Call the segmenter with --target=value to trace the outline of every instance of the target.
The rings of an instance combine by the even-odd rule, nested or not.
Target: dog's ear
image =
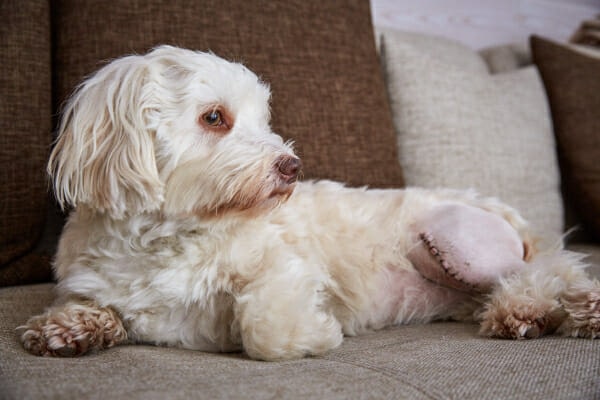
[[[158,174],[154,151],[154,133],[147,129],[146,113],[149,109],[148,67],[143,56],[129,56],[111,62],[81,84],[67,103],[64,109],[56,143],[50,157],[47,170],[52,179],[57,199],[62,207],[85,205],[99,212],[108,214],[115,218],[122,218],[126,215],[158,209],[162,203],[163,187]]]

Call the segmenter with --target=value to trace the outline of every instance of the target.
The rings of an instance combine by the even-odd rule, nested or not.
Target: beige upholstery
[[[597,341],[551,337],[530,341],[491,340],[477,336],[477,326],[454,323],[440,323],[399,327],[364,336],[346,339],[341,347],[322,357],[295,361],[272,363],[252,361],[240,354],[210,354],[193,351],[145,346],[122,346],[100,353],[72,359],[41,358],[29,355],[20,347],[13,329],[27,315],[39,312],[52,300],[52,284],[0,289],[0,398],[7,399],[200,399],[234,398],[241,399],[526,399],[593,399],[600,391],[600,359]]]
[[[562,201],[559,189],[559,174],[550,114],[543,85],[534,66],[490,76],[486,63],[479,54],[457,43],[441,38],[388,30],[383,32],[382,51],[390,99],[398,137],[399,155],[407,186],[474,188],[485,195],[497,197],[520,210],[531,223],[535,232],[553,242],[562,234],[563,224]]]

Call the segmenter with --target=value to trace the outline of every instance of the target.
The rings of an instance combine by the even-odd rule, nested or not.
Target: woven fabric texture
[[[514,70],[528,66],[532,64],[531,55],[529,47],[526,43],[514,43],[510,44],[500,45],[486,48],[479,51],[480,56],[483,58],[488,66],[490,73],[494,74],[514,71]]]
[[[531,223],[534,232],[552,244],[563,230],[563,211],[559,185],[559,171],[551,122],[543,85],[534,66],[490,76],[486,63],[475,51],[446,39],[387,30],[383,37],[383,54],[388,87],[398,138],[400,160],[407,184],[429,187],[474,188],[484,195],[497,197],[520,210]],[[446,48],[443,54],[439,48]]]
[[[53,299],[51,284],[0,289],[0,399],[41,399],[45,398],[76,399],[214,399],[225,398],[248,399],[433,399],[593,399],[600,394],[600,358],[597,341],[551,337],[527,341],[494,340],[478,337],[476,325],[449,323],[403,326],[345,340],[341,347],[321,357],[284,362],[269,363],[250,360],[241,354],[212,354],[178,349],[143,346],[123,346],[98,353],[70,359],[42,358],[26,354],[17,341],[13,327],[23,323],[28,316],[41,312]]]
[[[45,165],[51,140],[51,65],[50,18],[49,1],[24,1],[10,0],[0,2],[0,14],[2,21],[0,28],[0,122],[0,239],[0,285],[37,281],[48,277],[49,266],[47,262],[41,269],[29,268],[40,260],[40,256],[31,254],[43,230],[46,212],[47,186],[45,175]]]
[[[324,2],[299,0],[279,2],[257,0],[244,2],[227,0],[214,7],[204,2],[147,0],[89,1],[61,0],[52,3],[56,6],[53,23],[56,28],[56,59],[57,104],[61,102],[82,78],[96,69],[105,61],[129,53],[142,53],[159,44],[170,44],[197,50],[212,51],[225,58],[244,63],[272,87],[272,124],[276,132],[294,141],[297,151],[303,160],[305,178],[325,178],[339,180],[352,185],[369,185],[375,187],[402,186],[401,172],[397,162],[392,121],[376,53],[368,1],[361,0]]]
[[[597,241],[600,240],[600,51],[595,51],[596,58],[575,49],[560,45],[534,35],[531,40],[533,58],[541,73],[548,95],[556,134],[564,186],[564,194],[566,202],[574,205],[584,225]]]

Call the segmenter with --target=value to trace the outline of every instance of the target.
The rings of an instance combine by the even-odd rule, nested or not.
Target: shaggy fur
[[[600,284],[586,277],[581,257],[556,248],[534,254],[526,223],[515,210],[493,199],[484,199],[471,192],[420,189],[390,190],[351,189],[330,181],[296,183],[301,165],[290,145],[271,131],[269,124],[269,90],[249,69],[209,54],[162,46],[146,55],[123,57],[105,66],[80,86],[64,109],[58,138],[48,167],[59,203],[74,209],[63,231],[55,261],[58,299],[44,314],[32,318],[20,331],[24,347],[34,354],[70,356],[127,342],[145,342],[208,351],[244,351],[255,359],[276,360],[321,354],[341,344],[343,335],[354,335],[391,325],[441,319],[480,320],[483,335],[507,338],[531,338],[557,329],[565,335],[595,338],[600,335]],[[476,208],[497,215],[509,224],[527,251],[521,252],[523,266],[505,269],[485,293],[460,290],[424,279],[406,255],[422,243],[414,223],[441,205]],[[429,238],[429,251],[437,251]]]

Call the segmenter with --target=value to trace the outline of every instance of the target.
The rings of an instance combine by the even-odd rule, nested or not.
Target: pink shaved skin
[[[463,291],[487,292],[500,277],[505,276],[525,266],[523,242],[518,233],[507,221],[498,215],[479,208],[462,204],[448,203],[436,207],[418,218],[412,226],[412,231],[416,244],[408,254],[408,258],[423,277],[441,285]]]

